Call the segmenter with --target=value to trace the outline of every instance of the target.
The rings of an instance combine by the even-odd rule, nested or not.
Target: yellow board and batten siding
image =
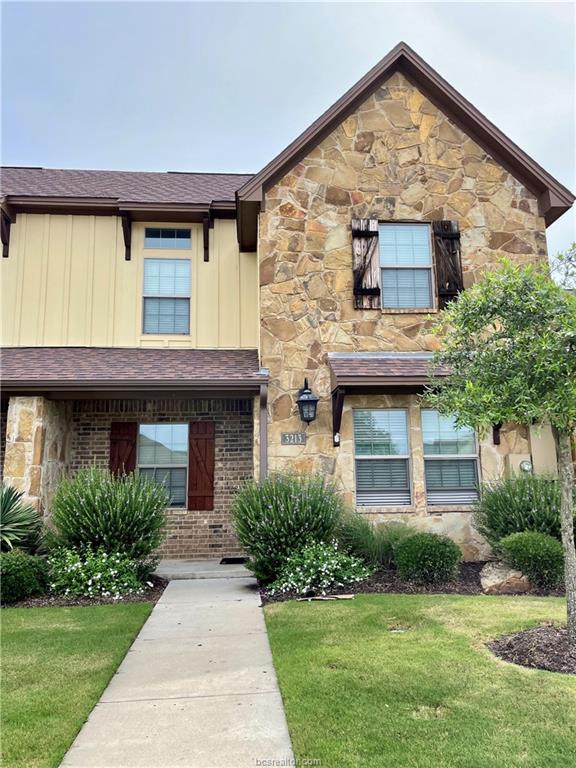
[[[118,217],[29,214],[19,214],[11,228],[10,257],[1,260],[1,316],[0,343],[4,346],[119,346],[123,347],[158,346],[211,348],[254,348],[259,346],[258,317],[258,282],[256,253],[239,253],[235,221],[216,219],[210,233],[210,259],[204,262],[202,225],[153,222],[133,222],[131,261],[126,261],[121,221]],[[187,258],[191,259],[190,335],[146,335],[142,334],[143,276],[145,258]],[[193,245],[190,250],[144,249],[145,226],[191,228]]]

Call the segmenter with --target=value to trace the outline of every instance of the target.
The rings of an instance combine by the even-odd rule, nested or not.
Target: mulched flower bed
[[[342,588],[336,588],[326,591],[326,595],[381,593],[431,594],[453,593],[458,594],[482,594],[479,574],[485,562],[467,562],[461,564],[459,578],[443,584],[431,585],[422,585],[401,581],[395,570],[386,570],[378,571],[364,581],[355,583]],[[286,593],[279,595],[270,595],[265,588],[261,588],[262,602],[275,602],[295,599],[302,596],[294,593]]]
[[[97,597],[93,598],[87,597],[68,597],[47,595],[28,599],[7,605],[3,605],[4,608],[22,608],[87,606],[128,603],[149,602],[155,603],[159,600],[168,584],[168,581],[154,575],[150,580],[153,586],[145,590],[142,594],[136,595],[128,595],[116,600],[110,597]]]
[[[395,570],[378,571],[366,580],[344,587],[326,591],[326,595],[380,593],[429,594],[447,594],[480,595],[484,594],[480,583],[480,573],[486,562],[465,562],[460,564],[460,572],[458,578],[442,584],[428,585],[422,585],[401,581]],[[276,602],[295,599],[303,596],[293,593],[287,593],[280,595],[270,595],[263,586],[260,594],[263,603]],[[562,592],[534,589],[522,594],[534,596],[562,595]]]
[[[491,651],[498,657],[503,660],[526,667],[568,674],[576,674],[576,649],[569,646],[567,630],[554,626],[543,626],[503,637],[487,644]]]

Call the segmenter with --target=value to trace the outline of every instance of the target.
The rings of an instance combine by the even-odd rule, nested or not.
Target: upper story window
[[[170,507],[185,507],[187,495],[188,451],[188,424],[164,424],[140,424],[138,428],[138,466],[139,472],[164,485],[170,493]]]
[[[190,333],[190,301],[191,279],[191,263],[189,259],[144,259],[143,330],[144,334],[182,334],[186,335]]]
[[[402,409],[382,409],[378,410],[353,410],[354,426],[356,481],[356,497],[358,505],[377,506],[386,506],[409,505],[411,500],[407,411]]]
[[[428,224],[408,223],[381,223],[379,227],[379,252],[380,258],[382,307],[393,309],[432,309],[434,305],[432,289],[432,258],[430,229]]]
[[[421,413],[423,434],[426,489],[428,504],[468,504],[478,500],[478,452],[475,432],[467,427],[456,428],[453,418],[440,415],[436,410],[423,409]]]
[[[145,248],[164,249],[191,249],[191,229],[163,228],[146,228],[145,230],[145,239],[144,244]]]

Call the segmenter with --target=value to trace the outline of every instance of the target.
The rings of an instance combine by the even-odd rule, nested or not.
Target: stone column
[[[44,514],[50,497],[54,490],[57,480],[67,468],[69,447],[71,404],[51,401],[41,396],[25,397],[10,397],[7,416],[6,437],[4,464],[4,483],[24,492],[25,502],[33,505]]]

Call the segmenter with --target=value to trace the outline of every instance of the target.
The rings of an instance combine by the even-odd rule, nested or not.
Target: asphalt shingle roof
[[[5,347],[0,350],[0,381],[5,386],[21,384],[25,382],[38,385],[53,382],[59,384],[98,385],[116,383],[120,385],[156,383],[161,384],[200,384],[204,382],[258,383],[266,380],[267,376],[260,370],[257,350],[253,349],[181,349],[54,347]]]
[[[206,204],[215,201],[235,201],[235,191],[251,178],[251,174],[142,172],[52,169],[17,167],[2,167],[0,171],[0,196],[61,197],[77,197],[114,199],[127,203],[151,203]]]
[[[409,379],[419,378],[426,379],[429,374],[430,361],[433,355],[425,352],[417,353],[403,352],[377,353],[328,353],[328,359],[333,377],[337,381],[349,378],[367,379],[386,378]]]

